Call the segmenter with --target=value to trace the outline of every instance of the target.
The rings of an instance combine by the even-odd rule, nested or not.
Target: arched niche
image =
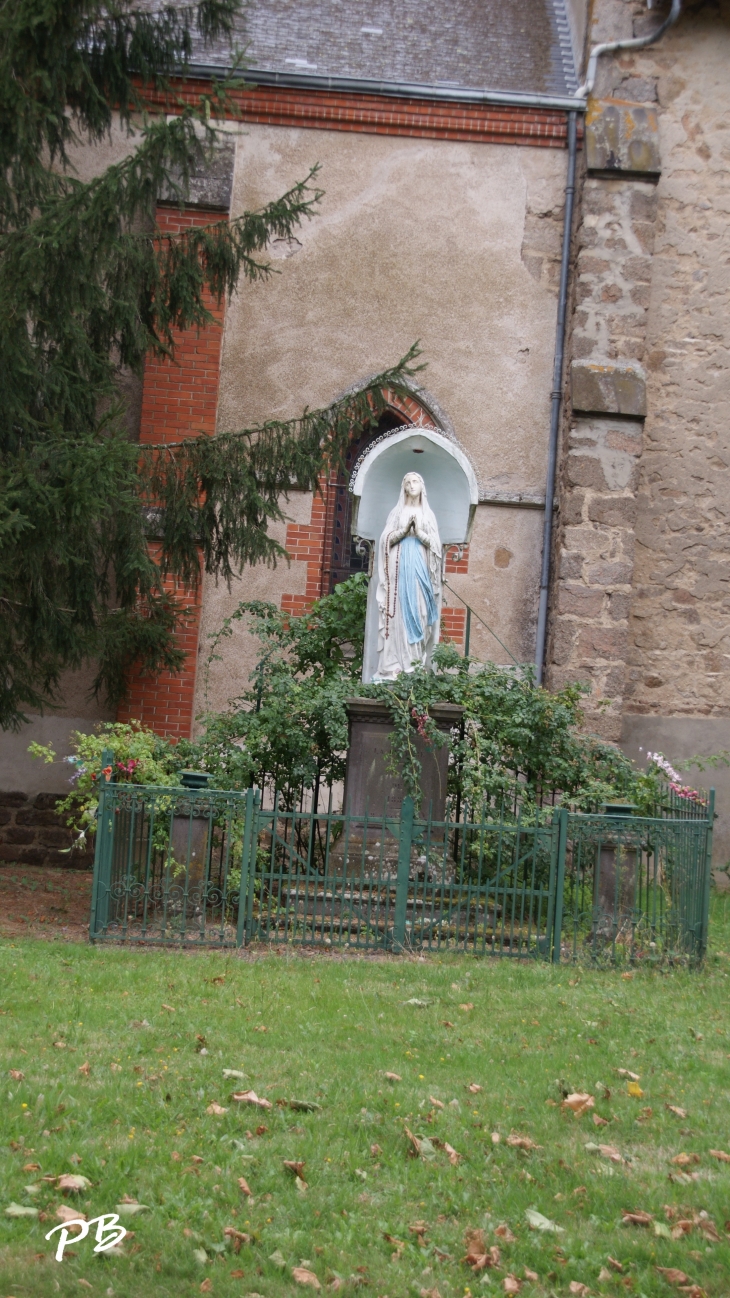
[[[350,486],[353,499],[352,520],[352,536],[369,542],[374,549],[385,525],[388,513],[396,501],[403,477],[409,471],[415,470],[423,476],[430,505],[436,516],[443,546],[466,544],[470,538],[479,494],[477,479],[469,459],[459,446],[435,428],[406,426],[386,434],[367,449],[355,466]],[[376,669],[378,616],[375,598],[375,582],[371,581],[368,595],[363,680],[369,683]]]
[[[404,426],[389,433],[369,447],[355,466],[350,486],[353,497],[352,536],[376,542],[385,524],[386,518],[396,499],[403,476],[411,469],[420,473],[426,485],[429,503],[437,518],[443,544],[466,544],[470,538],[478,497],[478,484],[472,465],[460,447],[435,428]]]

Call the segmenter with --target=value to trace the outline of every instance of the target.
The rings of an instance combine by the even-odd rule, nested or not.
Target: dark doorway
[[[332,512],[331,543],[329,547],[329,555],[325,554],[325,566],[329,557],[329,568],[324,572],[323,591],[330,594],[338,583],[346,580],[355,573],[368,571],[369,553],[358,554],[352,536],[352,498],[349,487],[351,473],[360,455],[383,434],[404,426],[407,421],[400,415],[388,412],[382,416],[377,425],[363,431],[359,438],[352,441],[345,458],[346,471],[340,473],[335,484],[329,487]]]

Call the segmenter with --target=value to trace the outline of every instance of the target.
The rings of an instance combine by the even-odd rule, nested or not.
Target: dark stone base
[[[33,797],[21,792],[2,792],[0,796],[0,866],[10,864],[48,866],[59,866],[72,869],[92,869],[94,857],[93,838],[87,851],[67,851],[77,836],[66,824],[67,814],[61,816],[55,808],[64,795],[41,793]]]
[[[390,711],[383,701],[365,698],[350,698],[346,703],[349,720],[349,744],[344,799],[344,810],[351,815],[378,818],[384,815],[398,817],[405,792],[402,779],[388,769],[393,725]],[[415,814],[439,820],[444,818],[447,790],[448,744],[432,749],[416,735],[415,742],[422,769],[421,783],[422,797]],[[439,730],[446,734],[461,721],[463,709],[457,705],[440,704],[432,706],[431,715]]]

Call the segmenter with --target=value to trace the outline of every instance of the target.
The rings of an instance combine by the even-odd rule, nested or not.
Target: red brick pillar
[[[215,322],[199,332],[193,329],[180,332],[176,337],[174,360],[149,356],[145,367],[139,441],[143,444],[169,443],[215,431],[223,316],[222,308]],[[171,581],[165,585],[186,607],[188,615],[176,641],[186,652],[185,664],[178,674],[164,672],[155,677],[135,670],[130,674],[127,697],[117,712],[119,721],[136,719],[160,733],[175,738],[190,737],[192,728],[201,608],[201,587],[191,590]],[[161,208],[157,212],[158,227],[164,233],[175,233],[186,228],[210,224],[221,219],[221,212],[196,209],[181,213],[176,208]],[[206,304],[213,310],[212,298]]]

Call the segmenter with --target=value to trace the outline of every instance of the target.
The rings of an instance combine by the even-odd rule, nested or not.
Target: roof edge
[[[348,92],[405,98],[416,98],[444,102],[499,105],[553,110],[585,112],[587,102],[585,98],[470,88],[436,86],[424,83],[393,82],[302,73],[287,73],[248,68],[240,74],[240,79],[249,84],[287,88]],[[190,63],[185,70],[185,75],[207,80],[213,80],[230,74],[232,69],[224,65]]]

